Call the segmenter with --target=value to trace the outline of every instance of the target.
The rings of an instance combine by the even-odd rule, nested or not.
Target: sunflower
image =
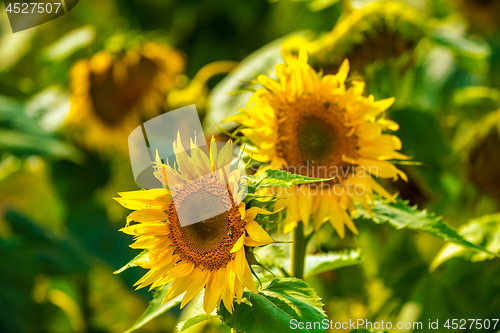
[[[150,42],[136,48],[131,48],[117,55],[113,55],[107,51],[100,51],[89,59],[83,59],[74,64],[71,70],[71,108],[67,121],[69,127],[73,129],[86,146],[100,150],[112,146],[127,152],[127,138],[130,132],[144,121],[159,114],[166,97],[166,93],[177,86],[176,79],[184,70],[184,60],[180,53],[169,46]]]
[[[408,54],[411,61],[411,54],[418,43],[426,35],[426,25],[422,15],[419,11],[403,3],[391,2],[376,2],[360,9],[355,10],[340,18],[333,30],[301,47],[305,47],[313,63],[320,63],[326,74],[335,71],[344,59],[349,58],[352,70],[361,71],[367,66],[379,62],[398,59]],[[288,45],[293,49],[294,44],[292,39]]]
[[[177,190],[163,189],[153,189],[120,193],[121,198],[114,198],[124,207],[135,210],[127,218],[127,224],[121,231],[134,236],[135,242],[130,246],[135,249],[147,249],[149,260],[138,264],[149,271],[135,284],[140,288],[150,285],[150,289],[162,287],[171,282],[163,303],[185,292],[181,304],[181,308],[204,288],[204,308],[207,314],[211,313],[222,298],[225,307],[232,313],[234,297],[240,303],[245,287],[256,293],[256,289],[249,264],[246,259],[246,248],[265,245],[274,242],[254,219],[261,209],[256,207],[247,208],[242,200],[241,177],[240,171],[236,169],[224,176],[222,169],[231,162],[233,144],[229,142],[218,152],[214,141],[210,145],[209,157],[196,147],[196,141],[191,143],[191,157],[186,153],[179,138],[173,145],[178,167],[162,163],[158,158],[155,164],[155,174],[160,181],[164,182],[165,178],[176,182]],[[202,210],[213,209],[214,205],[219,208],[218,214],[201,222],[183,226],[180,220],[188,215],[192,217]]]
[[[408,157],[397,152],[401,147],[401,141],[395,136],[383,133],[387,129],[398,130],[397,123],[379,116],[394,102],[393,98],[375,101],[373,96],[363,97],[364,83],[354,80],[351,87],[346,88],[345,82],[349,69],[348,60],[343,62],[338,73],[321,77],[307,62],[307,54],[301,49],[298,58],[283,50],[283,56],[286,63],[275,66],[278,81],[261,74],[257,79],[263,87],[252,95],[245,109],[240,109],[240,113],[227,119],[243,125],[242,132],[254,146],[247,149],[255,161],[268,163],[266,167],[281,168],[293,173],[311,177],[335,178],[321,183],[296,186],[291,189],[282,189],[279,194],[287,203],[284,233],[290,232],[300,220],[307,226],[312,215],[316,230],[328,219],[340,236],[344,238],[345,224],[352,232],[358,233],[348,213],[355,211],[354,200],[368,209],[373,202],[374,191],[389,199],[390,194],[371,177],[396,178],[400,177],[406,180],[406,175],[391,163],[391,159],[407,159]]]

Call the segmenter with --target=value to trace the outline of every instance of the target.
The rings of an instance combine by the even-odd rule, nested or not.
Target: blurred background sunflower
[[[117,145],[122,152],[127,153],[127,139],[130,132],[146,120],[158,115],[165,110],[165,101],[168,92],[178,86],[180,76],[184,70],[184,59],[179,52],[166,45],[148,42],[141,46],[133,47],[114,55],[107,51],[100,51],[88,59],[83,59],[74,64],[70,71],[71,109],[66,121],[73,131],[89,147],[102,150],[108,150]]]

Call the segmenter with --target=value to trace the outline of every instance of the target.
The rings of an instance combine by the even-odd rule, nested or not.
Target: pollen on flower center
[[[222,183],[208,180],[204,178],[200,178],[185,184],[183,191],[178,191],[179,198],[176,198],[177,205],[171,204],[168,211],[170,236],[176,252],[185,260],[205,269],[215,269],[226,266],[228,262],[234,259],[235,254],[229,252],[243,233],[246,222],[242,220],[237,206],[235,206],[231,195],[228,191],[228,187]],[[213,212],[212,217],[197,223],[182,227],[179,221],[179,217],[188,214],[190,219],[195,218],[201,210],[208,210]]]
[[[282,106],[277,113],[279,121],[278,130],[279,140],[277,146],[277,154],[286,161],[290,171],[308,176],[325,178],[329,177],[329,167],[343,167],[348,165],[342,159],[342,155],[356,156],[356,149],[357,141],[355,137],[348,135],[350,128],[344,125],[344,111],[336,105],[328,102],[323,102],[312,97],[303,97],[294,102]]]

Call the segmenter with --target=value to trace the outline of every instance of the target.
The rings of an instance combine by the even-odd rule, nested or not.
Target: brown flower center
[[[103,74],[90,73],[90,95],[96,115],[107,125],[111,127],[119,125],[123,120],[142,100],[145,96],[153,87],[152,85],[153,79],[159,71],[159,66],[153,61],[143,56],[136,63],[128,64],[121,58],[115,60],[107,72]],[[115,73],[121,73],[116,76]]]
[[[278,123],[278,135],[277,154],[288,163],[288,171],[306,176],[325,178],[334,177],[341,173],[340,168],[344,168],[349,165],[341,159],[343,154],[352,157],[357,157],[356,150],[357,140],[353,135],[348,136],[350,128],[344,125],[344,111],[336,105],[319,101],[312,97],[303,97],[294,102],[282,106],[277,113]]]
[[[246,222],[242,220],[238,209],[234,204],[233,199],[226,185],[203,177],[185,184],[182,190],[176,192],[174,199],[177,205],[171,204],[169,208],[169,228],[172,242],[175,247],[175,252],[179,254],[183,260],[191,262],[204,269],[215,269],[226,266],[228,262],[234,259],[235,254],[229,252],[243,233]],[[195,221],[202,210],[211,212],[212,217],[197,223],[182,227],[179,221],[179,217]]]

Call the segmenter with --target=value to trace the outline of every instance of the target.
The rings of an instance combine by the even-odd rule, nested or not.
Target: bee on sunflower
[[[348,89],[345,84],[349,69],[348,60],[343,61],[337,74],[321,76],[308,64],[307,53],[302,49],[297,57],[283,49],[283,56],[286,64],[278,64],[275,68],[278,81],[263,75],[258,76],[258,82],[264,87],[255,91],[244,109],[226,120],[243,125],[241,132],[252,144],[247,150],[253,159],[267,164],[265,168],[282,168],[290,172],[308,177],[333,178],[317,184],[294,185],[291,189],[273,189],[283,200],[275,205],[275,209],[279,209],[285,201],[287,207],[284,232],[288,233],[302,221],[306,227],[312,216],[316,230],[328,219],[341,238],[345,236],[345,225],[355,234],[357,230],[348,212],[355,212],[354,201],[369,209],[374,200],[373,191],[388,199],[394,200],[391,195],[371,177],[406,179],[406,175],[393,164],[391,160],[404,160],[410,158],[396,151],[401,148],[401,141],[395,136],[383,132],[399,129],[396,123],[381,116],[394,102],[394,98],[375,101],[373,96],[363,97],[364,82],[354,81]]]
[[[185,292],[181,304],[181,309],[203,289],[205,289],[203,304],[205,312],[210,315],[216,306],[219,307],[221,298],[226,309],[232,313],[234,297],[240,303],[245,287],[257,293],[246,254],[247,248],[270,244],[274,241],[254,219],[262,209],[255,207],[247,208],[243,200],[242,175],[238,167],[229,172],[226,166],[231,163],[233,151],[233,143],[228,141],[220,151],[212,138],[208,155],[198,148],[195,141],[191,141],[191,156],[185,151],[179,136],[174,143],[176,163],[173,167],[162,163],[157,154],[157,160],[153,165],[155,169],[155,176],[165,185],[165,189],[153,189],[119,193],[121,197],[114,199],[126,208],[134,210],[127,218],[127,225],[120,230],[135,237],[131,248],[147,250],[148,260],[136,263],[149,271],[135,284],[140,288],[151,285],[150,289],[163,287],[171,282],[163,302],[167,302]],[[208,218],[204,218],[201,222],[185,225],[180,221],[187,216],[192,219],[201,210],[211,209],[215,211],[213,207],[218,207],[218,215]],[[175,192],[168,186],[168,182],[175,182]]]
[[[70,72],[71,102],[71,109],[67,119],[67,124],[76,134],[87,147],[101,150],[110,147],[116,148],[126,153],[128,134],[144,121],[159,114],[166,97],[166,93],[177,86],[177,78],[184,70],[184,60],[180,52],[166,45],[149,42],[139,47],[131,48],[119,54],[115,55],[107,51],[100,51],[89,59],[83,59],[74,64]]]

